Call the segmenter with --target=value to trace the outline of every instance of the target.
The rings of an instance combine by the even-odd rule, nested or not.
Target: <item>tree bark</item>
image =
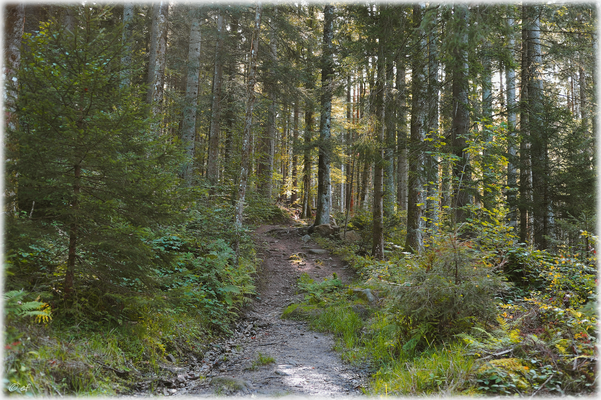
[[[276,128],[277,84],[276,74],[277,52],[275,26],[272,21],[270,35],[270,51],[271,65],[269,69],[269,76],[265,85],[268,92],[269,102],[267,122],[265,131],[259,141],[260,151],[257,172],[259,180],[259,191],[264,198],[271,199],[273,188],[273,178]],[[277,16],[277,8],[273,13]]]
[[[221,103],[222,85],[223,59],[223,14],[221,8],[218,8],[217,27],[217,38],[215,48],[215,55],[212,94],[211,119],[209,133],[209,148],[207,162],[207,177],[212,186],[217,185],[219,178],[219,144],[221,116],[221,111],[222,107]]]
[[[542,102],[543,82],[540,73],[542,62],[540,35],[540,6],[526,6],[529,15],[528,28],[528,79],[529,130],[531,141],[531,161],[532,187],[534,243],[541,249],[546,249],[548,245],[547,237],[551,231],[549,213],[548,184],[547,180],[548,172],[548,138],[544,128],[542,115],[544,111]]]
[[[166,54],[167,32],[167,20],[169,4],[166,0],[153,4],[153,15],[151,31],[150,58],[147,83],[148,81],[147,103],[152,105],[152,114],[155,118],[161,113],[165,78]]]
[[[407,234],[405,246],[405,250],[416,253],[421,253],[423,246],[423,217],[425,202],[424,194],[425,168],[425,156],[421,145],[425,142],[427,125],[426,92],[424,82],[427,82],[427,65],[423,55],[427,47],[426,37],[420,26],[422,21],[425,4],[415,4],[413,10],[413,18],[415,31],[418,36],[412,63],[412,102],[410,152],[409,163],[408,205],[407,220]]]
[[[247,98],[246,105],[245,123],[242,140],[242,148],[240,174],[238,185],[238,189],[235,218],[235,226],[236,230],[241,230],[242,226],[244,206],[250,163],[251,138],[253,113],[254,105],[256,98],[255,90],[257,63],[257,54],[259,46],[259,39],[262,9],[261,2],[257,2],[254,21],[254,27],[249,56],[248,76],[247,80],[246,91]],[[236,248],[237,254],[239,249],[239,243],[236,243]]]
[[[427,123],[426,134],[431,136],[428,147],[431,154],[426,156],[426,161],[425,165],[427,177],[427,190],[426,201],[427,223],[433,231],[435,230],[438,222],[439,216],[440,197],[438,189],[438,183],[439,179],[438,168],[439,160],[436,154],[437,150],[434,144],[438,141],[439,117],[438,109],[439,103],[439,87],[438,72],[439,68],[438,39],[437,23],[438,19],[438,10],[436,5],[430,5],[427,10],[434,15],[429,18],[430,22],[428,37],[428,77],[427,100]]]
[[[126,87],[130,85],[131,81],[132,45],[133,23],[134,10],[135,8],[134,3],[130,2],[125,2],[123,8],[123,34],[122,38],[123,46],[123,55],[121,59],[121,87]]]
[[[397,147],[398,151],[397,166],[397,197],[398,211],[402,212],[407,210],[407,195],[408,167],[407,162],[408,158],[407,145],[407,130],[406,115],[407,109],[406,104],[407,100],[406,87],[406,71],[404,57],[404,51],[401,57],[397,64],[397,74],[396,78],[397,96],[397,125],[398,129],[397,136]]]
[[[5,94],[5,135],[16,129],[18,124],[18,119],[15,113],[18,97],[18,91],[19,87],[18,74],[20,68],[21,58],[21,45],[25,24],[25,8],[23,3],[5,5],[4,50],[4,69],[3,73]],[[17,188],[17,182],[15,177],[7,175],[5,191],[7,202],[5,206],[5,211],[9,211],[16,214],[18,209],[18,203],[16,198]],[[5,144],[10,148],[12,155],[17,157],[18,151],[17,143],[13,143],[5,136]],[[17,161],[7,159],[6,163]]]
[[[324,31],[322,53],[322,75],[320,129],[319,154],[318,165],[318,179],[317,208],[314,226],[330,223],[331,201],[330,187],[331,183],[330,170],[330,163],[332,147],[331,138],[331,120],[332,100],[333,78],[334,73],[333,56],[333,31],[334,7],[330,4],[324,5]]]
[[[507,185],[509,189],[507,193],[507,200],[509,208],[508,218],[510,226],[517,228],[516,192],[517,188],[517,166],[518,162],[516,145],[518,140],[516,134],[516,92],[515,71],[510,62],[505,65],[506,73],[506,95],[508,142],[508,156],[507,179]],[[507,19],[507,24],[510,31],[508,38],[508,48],[511,56],[512,54],[515,47],[515,40],[512,31],[514,23],[514,18],[510,15]]]
[[[292,153],[292,169],[291,173],[292,177],[292,187],[290,201],[293,205],[298,199],[298,156],[297,154],[299,130],[298,131],[299,121],[299,106],[298,101],[295,101],[293,111],[293,130]]]
[[[453,211],[453,223],[459,224],[465,221],[467,214],[465,208],[470,202],[469,186],[471,182],[471,170],[467,152],[467,136],[469,132],[469,113],[468,92],[469,88],[468,73],[468,34],[467,19],[468,9],[466,4],[457,4],[455,8],[455,17],[457,21],[456,44],[453,50],[454,60],[451,65],[452,75],[453,102],[452,115],[452,128],[451,126],[453,152],[458,160],[453,167],[454,186]]]
[[[200,62],[201,52],[201,24],[200,11],[195,5],[190,6],[189,15],[191,24],[189,42],[185,103],[183,114],[182,129],[181,136],[185,151],[186,160],[182,168],[182,178],[187,186],[191,186],[193,181],[196,132],[196,125],[199,85]]]

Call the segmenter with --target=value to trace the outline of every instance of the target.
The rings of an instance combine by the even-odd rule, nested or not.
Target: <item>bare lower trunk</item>
[[[185,98],[186,102],[183,112],[182,131],[181,135],[183,144],[185,149],[186,160],[182,168],[182,177],[187,186],[192,185],[195,150],[197,108],[199,84],[200,52],[201,43],[200,18],[199,11],[196,7],[192,7],[189,12],[191,19],[191,27],[189,40],[188,63],[186,90]]]
[[[257,2],[255,15],[253,36],[251,42],[251,46],[249,58],[248,77],[246,88],[247,99],[246,108],[245,122],[242,141],[242,147],[240,176],[238,184],[238,191],[235,218],[235,227],[238,231],[242,228],[244,205],[250,164],[251,134],[253,111],[256,97],[255,90],[257,63],[257,57],[260,29],[262,9],[261,3]],[[236,251],[239,252],[239,241],[236,244]]]
[[[425,156],[419,147],[426,141],[426,119],[427,115],[426,102],[426,89],[424,84],[427,80],[426,70],[427,66],[424,58],[421,54],[428,44],[423,34],[413,59],[412,72],[412,92],[411,137],[410,145],[411,155],[409,162],[409,172],[407,226],[407,234],[405,246],[405,250],[417,253],[421,253],[423,246],[423,217],[425,202],[424,196],[425,166]],[[418,30],[423,16],[423,4],[414,5],[414,25]]]
[[[221,9],[219,9],[217,24],[217,39],[215,49],[215,56],[213,80],[212,99],[212,105],[211,109],[212,113],[209,134],[209,149],[207,163],[207,178],[212,185],[217,185],[219,177],[218,159],[219,153],[219,143],[221,115],[221,102],[222,82],[223,60],[222,51],[223,53],[223,17]]]
[[[330,186],[331,184],[330,171],[331,145],[331,121],[332,99],[332,89],[334,69],[333,66],[333,23],[334,17],[332,4],[324,6],[324,31],[323,48],[322,85],[320,125],[320,136],[318,168],[318,182],[317,205],[315,225],[330,224],[331,200]]]
[[[165,78],[166,55],[167,35],[167,19],[169,3],[164,1],[153,4],[153,15],[150,54],[150,60],[148,72],[148,84],[147,103],[152,104],[152,114],[156,117],[160,115],[162,106]]]

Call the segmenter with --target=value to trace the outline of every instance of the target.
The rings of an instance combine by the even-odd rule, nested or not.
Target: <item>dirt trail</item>
[[[334,340],[330,335],[313,332],[307,328],[307,323],[280,319],[282,312],[286,306],[303,296],[295,293],[297,279],[304,271],[315,279],[331,276],[334,271],[344,283],[350,283],[354,273],[338,258],[322,250],[312,251],[320,248],[313,240],[303,241],[299,229],[288,226],[264,225],[260,227],[255,234],[261,257],[264,261],[257,286],[258,298],[247,308],[232,338],[213,347],[189,374],[178,388],[164,390],[164,394],[199,396],[232,395],[240,396],[279,396],[284,395],[334,397],[362,394],[361,389],[367,376],[367,371],[345,364],[333,350]],[[276,362],[265,365],[257,365],[259,353],[265,357],[272,357]],[[195,374],[206,376],[206,379],[187,380]],[[291,256],[301,253],[303,261]]]

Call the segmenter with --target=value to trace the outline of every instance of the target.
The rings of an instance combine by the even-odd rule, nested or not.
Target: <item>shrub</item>
[[[396,313],[410,321],[410,347],[415,348],[425,343],[440,342],[455,334],[468,330],[477,320],[490,321],[496,316],[495,295],[506,287],[504,279],[495,272],[495,266],[488,262],[481,252],[472,250],[470,242],[461,242],[455,236],[450,236],[435,244],[422,256],[407,264],[407,276],[405,282],[389,282],[384,285],[391,294],[390,304],[391,312]]]

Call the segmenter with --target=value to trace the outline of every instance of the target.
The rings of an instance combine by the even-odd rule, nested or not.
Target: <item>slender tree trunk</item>
[[[297,154],[299,130],[298,131],[299,121],[299,105],[297,100],[294,104],[293,119],[293,132],[292,155],[292,189],[291,194],[290,201],[293,205],[298,199],[298,156]]]
[[[407,210],[407,192],[408,172],[407,131],[406,115],[407,109],[406,105],[407,99],[405,78],[406,72],[404,55],[397,64],[397,74],[396,79],[397,93],[397,125],[398,129],[397,136],[398,161],[397,172],[398,176],[397,181],[397,197],[398,211],[402,212]]]
[[[529,61],[528,88],[529,122],[529,127],[531,142],[531,157],[532,187],[534,242],[539,248],[544,249],[548,247],[547,238],[551,231],[549,214],[548,185],[547,179],[548,173],[547,135],[544,128],[542,118],[543,109],[542,100],[543,83],[540,73],[542,62],[540,38],[540,6],[526,6],[529,11],[530,17],[528,28],[528,57]]]
[[[306,104],[305,117],[304,146],[303,169],[303,201],[301,218],[307,219],[312,217],[311,206],[311,191],[312,179],[311,181],[312,165],[311,154],[313,123],[313,114],[311,100],[308,100]]]
[[[532,238],[531,208],[532,204],[532,180],[530,159],[531,145],[529,114],[529,99],[528,95],[529,85],[528,85],[531,61],[528,49],[529,36],[528,27],[528,15],[526,6],[522,6],[522,50],[520,100],[520,129],[521,133],[520,152],[520,199],[519,203],[520,211],[520,241],[524,243]]]
[[[517,145],[516,124],[516,92],[515,71],[510,62],[505,65],[506,73],[506,93],[508,141],[508,156],[507,179],[507,185],[509,189],[507,193],[507,200],[509,207],[509,212],[508,217],[510,226],[517,228],[516,192],[517,188],[517,163],[518,165],[516,143]],[[508,37],[508,46],[510,54],[513,55],[513,51],[515,44],[514,35],[510,33]],[[507,17],[507,24],[510,31],[512,30],[514,23],[513,17]]]
[[[492,140],[490,129],[485,126],[492,125],[493,112],[492,105],[493,101],[492,92],[492,59],[491,50],[487,44],[483,49],[482,62],[483,69],[482,74],[482,120],[484,121],[481,128],[484,139],[486,143],[490,143]],[[492,189],[494,181],[495,169],[494,162],[491,158],[490,151],[485,150],[483,154],[482,167],[483,179],[482,183],[483,203],[483,207],[488,210],[492,210],[494,206],[495,193]],[[488,145],[484,148],[489,149]]]
[[[385,45],[386,39],[380,36],[378,46],[377,69],[377,79],[375,83],[374,103],[375,123],[375,135],[378,143],[383,144],[376,156],[374,168],[374,181],[373,204],[372,256],[376,259],[382,260],[384,257],[383,221],[384,217],[384,174],[385,152],[386,139],[385,134],[385,107],[384,103],[386,79],[386,68]],[[380,19],[385,11],[384,6],[380,4],[379,9]]]
[[[333,63],[333,31],[334,9],[332,5],[328,4],[324,6],[324,28],[322,64],[322,81],[319,152],[318,169],[318,179],[317,208],[314,226],[330,223],[331,203],[330,187],[331,183],[330,172],[330,163],[332,147],[331,138],[331,121],[333,76],[334,72]]]
[[[412,63],[412,97],[411,134],[409,168],[407,227],[407,234],[405,246],[406,251],[421,253],[423,246],[423,215],[425,203],[424,192],[425,170],[425,157],[422,146],[426,138],[426,120],[427,116],[426,101],[426,89],[424,84],[427,80],[427,65],[423,55],[427,47],[426,37],[420,26],[422,21],[425,5],[421,3],[413,6],[413,18],[415,30],[418,36]]]
[[[209,133],[209,147],[207,163],[207,177],[212,186],[216,185],[219,180],[219,148],[222,104],[221,100],[222,96],[223,54],[223,11],[219,7],[217,21],[217,38],[215,48],[215,55],[213,81],[212,94],[211,119]]]
[[[121,61],[121,87],[126,87],[130,85],[131,81],[132,45],[133,24],[134,8],[135,8],[134,3],[130,2],[124,3],[123,16],[123,35],[122,39],[124,47],[123,54]]]
[[[16,129],[18,125],[18,119],[15,113],[18,96],[19,83],[18,74],[20,68],[21,56],[21,45],[25,24],[25,8],[23,3],[5,5],[4,48],[4,69],[3,73],[5,96],[5,135]],[[16,177],[7,175],[6,180],[5,194],[7,201],[5,207],[5,211],[9,211],[16,214],[18,210],[18,202],[16,197],[17,189],[17,184]],[[18,144],[11,141],[5,136],[5,142],[7,147],[10,148],[13,157],[18,157]],[[17,161],[7,159],[5,163],[12,163]]]
[[[236,108],[236,74],[237,70],[235,64],[230,62],[225,62],[224,66],[227,77],[226,84],[226,108],[224,112],[224,120],[226,135],[224,157],[225,170],[229,179],[236,181],[238,177],[235,177],[234,170],[232,165],[234,148],[236,115],[237,115]],[[237,52],[240,40],[238,32],[238,20],[232,16],[230,23],[230,27],[229,31],[234,45],[232,52]]]
[[[193,179],[196,132],[197,105],[198,101],[199,81],[201,49],[201,19],[199,13],[199,9],[195,6],[191,6],[189,12],[191,26],[189,39],[188,62],[185,100],[186,98],[185,106],[183,110],[183,116],[181,137],[185,150],[186,160],[182,168],[182,176],[186,185],[191,187]]]
[[[458,159],[453,168],[454,184],[454,197],[453,201],[454,215],[454,223],[459,224],[465,221],[467,214],[465,208],[470,202],[469,187],[471,179],[471,170],[467,152],[467,136],[469,132],[469,117],[468,88],[469,90],[467,52],[468,48],[467,5],[458,3],[455,7],[455,17],[457,21],[457,43],[453,51],[454,59],[452,67],[453,106],[452,111],[452,137],[453,153]]]
[[[387,57],[386,62],[386,76],[383,96],[384,100],[383,112],[384,116],[385,139],[384,158],[384,191],[383,196],[384,217],[391,218],[395,213],[396,194],[395,163],[394,151],[396,146],[396,118],[395,114],[396,102],[394,98],[393,90],[394,78],[395,78],[392,57]],[[390,14],[394,9],[389,6],[384,6],[386,11],[386,14],[383,21],[384,25],[382,28],[384,33],[383,41],[387,44],[392,33],[392,22]]]
[[[235,228],[240,231],[242,227],[244,206],[250,165],[251,135],[254,104],[256,97],[255,91],[257,64],[257,54],[259,47],[259,39],[262,10],[262,6],[261,2],[257,2],[254,23],[254,27],[249,56],[248,76],[247,80],[246,91],[247,98],[246,107],[245,122],[242,140],[242,148],[240,174],[238,185],[238,190],[235,219]],[[236,246],[236,251],[239,252],[239,244],[237,241]]]
[[[434,145],[438,140],[438,124],[439,115],[438,111],[439,99],[439,91],[438,74],[439,66],[437,20],[438,22],[438,11],[435,5],[430,5],[428,10],[433,14],[430,18],[430,25],[428,35],[428,74],[427,103],[427,123],[426,134],[430,135],[431,140],[428,147],[432,154],[426,156],[426,161],[425,165],[427,177],[427,191],[426,200],[427,222],[434,231],[438,222],[439,199],[438,186],[439,179],[438,170],[439,159],[435,154],[437,150]]]
[[[150,58],[147,83],[148,81],[147,103],[152,105],[152,115],[157,118],[161,112],[163,97],[165,78],[166,54],[167,32],[167,20],[169,4],[166,0],[153,4],[153,15],[151,33]]]

